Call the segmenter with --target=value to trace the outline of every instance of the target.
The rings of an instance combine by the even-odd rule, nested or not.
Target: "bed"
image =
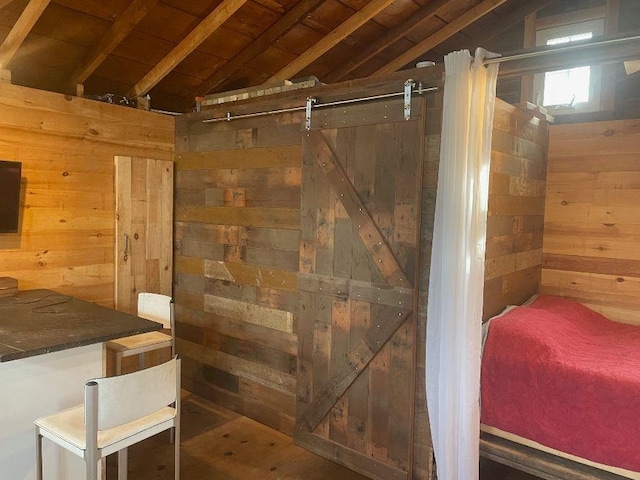
[[[640,327],[614,322],[578,303],[550,295],[540,295],[526,305],[507,309],[485,325],[486,337],[483,348],[481,384],[481,454],[545,478],[627,478],[640,479],[640,358]]]

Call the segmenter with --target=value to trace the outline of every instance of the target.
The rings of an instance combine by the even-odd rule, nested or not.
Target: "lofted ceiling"
[[[510,50],[521,48],[524,16],[555,2],[550,0],[146,0],[0,0],[0,70],[10,71],[11,83],[74,95],[82,84],[85,95],[112,94],[127,97],[150,95],[152,108],[177,112],[192,111],[197,96],[276,82],[313,76],[326,83],[387,73],[409,67],[422,60],[441,62],[444,54],[456,49],[495,45]],[[556,3],[572,3],[565,0],[555,0]]]

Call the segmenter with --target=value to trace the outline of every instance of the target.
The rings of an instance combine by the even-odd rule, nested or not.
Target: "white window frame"
[[[553,105],[543,106],[553,115],[562,115],[579,113],[596,112],[601,110],[602,85],[603,71],[602,66],[590,66],[590,84],[589,101],[570,105]],[[535,36],[535,42],[537,46],[542,46],[546,45],[549,39],[575,35],[586,32],[593,32],[593,38],[603,36],[605,32],[605,17],[596,19],[545,28],[536,29]],[[543,95],[545,75],[544,73],[534,75],[533,83],[533,96],[532,101],[536,104],[541,104]]]

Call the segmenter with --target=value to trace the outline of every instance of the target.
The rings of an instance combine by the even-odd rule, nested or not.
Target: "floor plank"
[[[245,480],[249,479],[272,480],[367,480],[363,476],[294,445],[291,438],[255,421],[185,391],[182,398],[181,480]],[[129,478],[139,480],[173,480],[173,447],[169,442],[169,434],[165,432],[129,448]],[[537,480],[537,478],[496,463],[482,459],[480,467],[480,480]],[[107,463],[107,480],[117,480],[117,456],[112,454]]]
[[[181,480],[244,480],[248,479],[273,480],[367,480],[363,476],[294,445],[290,437],[192,394],[183,394],[181,453]],[[168,443],[169,434],[165,432],[129,448],[129,478],[139,480],[173,480],[173,446]],[[113,454],[107,461],[107,480],[117,480],[117,462]]]

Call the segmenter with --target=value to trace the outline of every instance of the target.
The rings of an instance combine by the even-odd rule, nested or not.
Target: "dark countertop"
[[[118,338],[161,329],[163,325],[136,316],[48,290],[41,289],[21,291],[15,296],[0,298],[0,362],[4,362],[107,341]]]

